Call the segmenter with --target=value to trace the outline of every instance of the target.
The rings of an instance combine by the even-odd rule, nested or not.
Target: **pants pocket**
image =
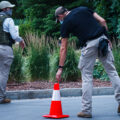
[[[13,61],[13,57],[9,58],[6,58],[5,62],[4,60],[4,65],[10,67]]]
[[[81,71],[85,65],[84,60],[83,62],[83,57],[81,55],[80,58],[78,66],[78,67]]]

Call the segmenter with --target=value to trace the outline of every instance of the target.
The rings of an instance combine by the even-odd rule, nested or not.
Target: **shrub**
[[[104,69],[102,65],[98,60],[95,64],[93,72],[93,76],[94,78],[106,81],[109,80],[108,76]]]
[[[20,36],[24,38],[25,40],[25,37],[26,33],[32,31],[31,22],[27,20],[25,21],[20,23],[19,28],[19,30]]]
[[[73,80],[71,81],[76,81],[79,75],[78,62],[79,59],[78,59],[77,55],[76,55],[74,50],[72,48],[68,48],[68,50],[65,64],[64,67],[65,65],[64,71],[62,77],[64,78],[65,82],[66,80],[70,81]]]
[[[71,49],[70,46],[68,49],[65,63],[62,75],[62,81],[66,81],[64,82],[69,81],[76,81],[80,74],[79,75],[78,63],[78,59],[79,61],[78,57],[72,47]],[[51,71],[50,69],[51,73],[51,77],[54,81],[55,80],[55,76],[58,68],[59,62],[59,50],[57,50],[53,55],[51,58],[51,62],[50,67],[51,65]]]

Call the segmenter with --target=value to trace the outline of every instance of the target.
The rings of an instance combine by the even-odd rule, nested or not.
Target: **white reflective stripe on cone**
[[[61,100],[60,95],[60,90],[55,90],[53,91],[52,100],[55,101],[60,101]]]

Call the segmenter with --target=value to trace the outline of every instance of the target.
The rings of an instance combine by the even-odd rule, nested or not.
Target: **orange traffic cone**
[[[43,117],[52,118],[62,118],[69,117],[69,115],[63,115],[62,111],[62,107],[61,103],[60,94],[59,83],[55,83],[54,85],[54,89],[52,97],[51,105],[50,112],[48,115],[43,115]]]

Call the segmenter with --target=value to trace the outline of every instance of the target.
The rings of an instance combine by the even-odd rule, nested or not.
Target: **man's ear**
[[[61,17],[61,14],[59,14],[58,17]]]
[[[63,17],[63,14],[60,14],[57,16],[62,17]]]

